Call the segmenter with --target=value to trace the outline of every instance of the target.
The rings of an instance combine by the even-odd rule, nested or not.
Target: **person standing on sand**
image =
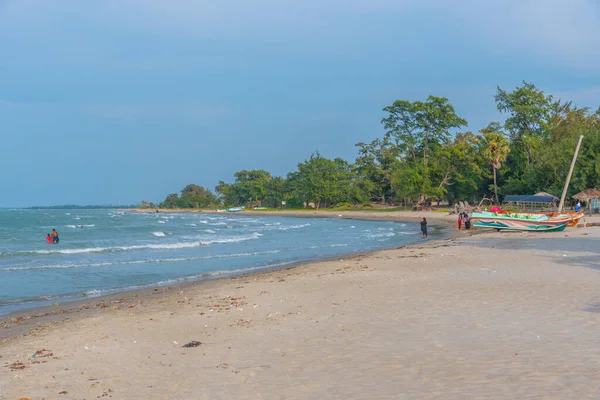
[[[460,231],[462,228],[463,217],[463,213],[461,212],[458,216],[458,230]]]
[[[420,221],[421,229],[423,236],[423,238],[427,238],[427,221],[425,217],[422,217]]]

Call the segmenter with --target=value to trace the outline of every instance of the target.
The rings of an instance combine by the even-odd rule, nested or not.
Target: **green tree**
[[[498,87],[495,98],[497,109],[508,116],[503,126],[509,134],[511,147],[510,154],[506,162],[507,187],[513,192],[519,194],[531,193],[535,166],[540,152],[546,146],[550,133],[549,128],[550,120],[555,113],[556,103],[552,96],[546,94],[532,83],[523,81],[522,85],[509,92]]]
[[[354,168],[358,178],[362,181],[362,191],[368,190],[369,199],[384,204],[391,199],[393,193],[391,184],[393,167],[398,162],[399,152],[398,147],[389,140],[388,137],[383,139],[376,139],[368,144],[360,142],[355,145],[359,150],[359,156],[355,159]]]
[[[286,180],[281,177],[272,177],[265,185],[265,190],[264,203],[267,207],[276,208],[280,207],[283,201],[287,199],[286,184]]]
[[[177,193],[173,193],[168,195],[167,196],[163,202],[158,206],[161,208],[176,208],[179,201],[179,196]]]
[[[304,199],[305,203],[314,203],[316,208],[326,207],[330,207],[340,202],[347,201],[350,197],[349,192],[351,188],[352,173],[351,166],[345,160],[338,158],[331,160],[323,157],[318,153],[311,155],[309,159],[303,162],[298,164],[298,170],[287,177],[296,197]]]
[[[436,182],[437,200],[445,198],[451,203],[460,200],[471,199],[476,196],[482,180],[482,171],[481,167],[483,163],[478,151],[481,139],[481,137],[470,132],[457,133],[452,141],[440,147],[432,159],[433,168],[432,173],[432,180]]]
[[[399,170],[406,171],[408,164],[412,169],[417,168],[416,160],[421,157],[423,168],[418,167],[419,172],[424,176],[421,180],[420,201],[426,196],[439,194],[439,182],[433,182],[429,165],[429,160],[435,152],[448,143],[451,137],[451,130],[466,125],[467,121],[457,115],[453,107],[446,98],[441,97],[429,96],[425,102],[421,101],[410,102],[405,100],[397,100],[392,105],[382,109],[389,115],[382,120],[386,133],[386,138],[395,144],[398,152],[404,160],[411,163],[400,166]],[[414,170],[409,175],[413,175]]]
[[[482,148],[482,155],[493,168],[494,188],[496,204],[499,204],[497,185],[497,170],[501,168],[502,164],[506,159],[510,151],[510,144],[505,135],[501,132],[499,123],[491,123],[488,127],[481,130],[483,135]]]

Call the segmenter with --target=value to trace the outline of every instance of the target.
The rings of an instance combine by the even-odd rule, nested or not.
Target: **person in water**
[[[48,233],[46,239],[46,240],[48,244],[52,244],[53,240],[53,239],[50,233]]]
[[[55,230],[57,229],[52,229],[52,233],[51,235],[52,239],[52,243],[54,244],[58,244],[59,242],[59,236],[57,231]]]
[[[423,238],[427,238],[427,221],[425,217],[422,217],[420,222],[422,234],[423,234]]]

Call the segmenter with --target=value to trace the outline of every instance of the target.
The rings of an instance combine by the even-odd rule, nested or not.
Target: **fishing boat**
[[[563,212],[564,202],[581,143],[584,137],[582,134],[579,138],[563,190],[562,196],[558,208],[558,213],[518,213],[502,212],[499,208],[493,212],[489,212],[473,213],[471,219],[473,226],[491,228],[498,230],[529,231],[543,231],[547,232],[556,231],[563,231],[569,225],[575,226],[584,213],[580,212],[570,213]]]
[[[585,212],[580,211],[578,212],[564,212],[560,213],[552,212],[544,212],[534,213],[532,214],[537,214],[546,215],[550,217],[562,217],[567,216],[571,219],[569,223],[568,224],[569,227],[576,227],[580,220],[585,214]]]
[[[562,214],[555,216],[550,216],[541,214],[521,213],[508,213],[485,212],[471,214],[471,221],[474,227],[490,228],[498,230],[527,231],[542,231],[546,232],[563,231],[572,220],[571,215]]]
[[[245,208],[243,207],[235,207],[233,208],[227,208],[226,211],[229,212],[240,212]]]

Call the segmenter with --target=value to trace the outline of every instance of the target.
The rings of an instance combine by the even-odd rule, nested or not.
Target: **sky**
[[[512,90],[525,80],[559,98],[595,108],[600,105],[600,2],[596,0],[456,0],[253,0],[0,0],[0,207],[71,204],[136,204],[143,200],[158,202],[192,182],[213,190],[220,180],[232,183],[234,172],[244,169],[263,169],[284,177],[314,152],[353,161],[357,154],[355,144],[383,137],[382,109],[396,100],[424,100],[430,95],[447,97],[458,113],[470,123],[464,130],[478,131],[492,121],[503,121],[492,100],[497,88]]]

